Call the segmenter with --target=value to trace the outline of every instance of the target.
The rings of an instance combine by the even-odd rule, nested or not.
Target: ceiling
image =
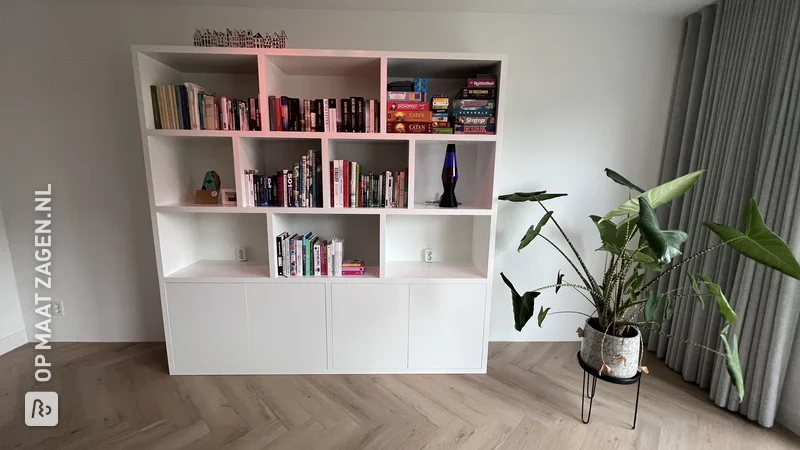
[[[212,6],[236,6],[293,9],[360,10],[395,11],[419,11],[442,12],[546,14],[648,14],[666,16],[684,16],[693,12],[705,5],[716,2],[713,0],[114,0],[121,3],[147,5]]]

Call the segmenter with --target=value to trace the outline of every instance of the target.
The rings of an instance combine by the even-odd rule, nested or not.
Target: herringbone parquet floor
[[[168,376],[164,344],[56,344],[49,354],[53,359],[53,381],[46,386],[60,393],[60,422],[56,428],[28,428],[23,424],[24,393],[33,387],[33,349],[30,345],[0,357],[0,448],[71,449],[299,449],[591,449],[632,448],[655,449],[800,449],[800,438],[781,428],[764,429],[711,404],[706,393],[650,358],[651,374],[644,378],[637,430],[630,430],[635,389],[599,382],[591,424],[580,423],[581,372],[575,360],[576,343],[491,343],[489,375],[273,376]]]

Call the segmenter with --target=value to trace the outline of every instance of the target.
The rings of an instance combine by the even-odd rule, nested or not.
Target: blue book
[[[302,272],[303,276],[308,276],[310,267],[309,263],[307,258],[308,252],[307,253],[308,246],[313,236],[312,232],[308,232],[307,234],[302,237],[302,255],[297,259],[302,260]],[[298,271],[300,269],[298,266]]]
[[[198,102],[199,126],[201,130],[205,130],[204,121],[204,106],[203,108],[204,93],[202,92],[198,92]]]
[[[181,87],[184,86],[174,85],[173,87],[175,91],[176,103],[177,114],[178,122],[178,129],[185,129],[184,124],[182,111],[183,111],[182,101],[181,94]]]

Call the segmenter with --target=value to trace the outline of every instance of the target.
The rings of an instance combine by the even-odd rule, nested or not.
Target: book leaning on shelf
[[[361,165],[357,162],[341,160],[330,161],[330,195],[331,205],[335,208],[356,208],[367,207],[408,208],[408,170],[399,171],[371,172],[367,174],[363,173]]]
[[[378,99],[366,99],[362,97],[353,97],[341,99],[304,99],[281,96],[267,96],[269,131],[331,132],[380,133],[380,103]]]
[[[261,111],[256,97],[243,100],[222,96],[218,98],[213,94],[209,93],[199,85],[187,82],[182,85],[154,85],[150,86],[154,123],[155,129],[212,130],[222,130],[257,131],[261,130]]]
[[[309,150],[307,155],[302,156],[300,161],[294,164],[292,168],[279,170],[275,175],[260,174],[258,170],[245,170],[243,179],[244,193],[244,207],[251,207],[273,206],[282,207],[323,207],[322,180],[322,172],[320,152]]]
[[[284,232],[276,237],[276,254],[277,272],[279,276],[356,276],[365,274],[365,266],[364,261],[348,260],[343,260],[344,248],[344,238],[335,237],[331,240],[324,240],[310,232],[303,235],[294,234],[290,236],[288,232]]]

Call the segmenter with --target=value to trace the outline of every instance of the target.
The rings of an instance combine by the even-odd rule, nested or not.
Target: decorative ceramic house
[[[253,47],[256,48],[265,48],[264,43],[264,39],[261,35],[260,33],[256,33],[253,37]]]
[[[286,43],[287,37],[284,30],[281,30],[280,34],[276,33],[274,33],[273,38],[273,48],[286,48]]]
[[[193,45],[196,46],[202,46],[202,34],[200,30],[201,29],[196,29],[194,33],[193,40]]]
[[[224,47],[235,47],[234,43],[236,39],[236,33],[232,31],[229,29],[227,29],[225,35],[225,43]]]
[[[245,32],[245,47],[248,48],[253,48],[254,46],[254,40],[253,33],[251,29],[247,29]]]

